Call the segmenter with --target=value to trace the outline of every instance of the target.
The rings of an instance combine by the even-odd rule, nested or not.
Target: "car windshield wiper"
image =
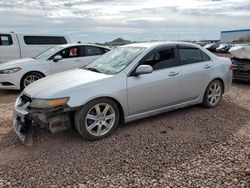
[[[98,69],[94,68],[86,67],[83,69],[89,70],[95,72],[101,73]]]

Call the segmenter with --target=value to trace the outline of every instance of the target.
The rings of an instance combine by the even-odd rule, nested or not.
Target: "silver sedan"
[[[176,42],[160,42],[156,43],[137,43],[119,47],[105,54],[85,67],[57,74],[41,79],[27,87],[17,99],[15,104],[13,125],[17,133],[23,142],[29,140],[33,127],[39,127],[48,128],[52,133],[75,126],[78,132],[87,140],[96,140],[101,139],[109,135],[117,128],[119,124],[196,104],[201,104],[205,107],[212,108],[218,105],[224,92],[230,88],[232,77],[231,62],[229,59],[217,57],[202,47],[190,43]]]

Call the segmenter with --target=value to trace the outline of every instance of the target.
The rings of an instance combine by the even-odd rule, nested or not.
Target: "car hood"
[[[76,88],[79,89],[86,86],[86,87],[90,84],[104,79],[112,76],[113,75],[108,75],[82,69],[73,69],[75,70],[71,70],[51,75],[41,79],[30,85],[24,89],[24,93],[31,97],[32,98],[54,98],[65,97],[65,94],[67,94],[71,92],[74,92]]]
[[[10,68],[12,68],[24,65],[24,64],[37,62],[37,60],[32,58],[22,58],[24,59],[19,59],[10,61],[0,64],[0,70]]]

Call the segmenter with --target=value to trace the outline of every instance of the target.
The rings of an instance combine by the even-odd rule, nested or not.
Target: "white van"
[[[18,59],[23,58],[36,56],[38,54],[46,50],[51,47],[56,46],[54,45],[65,44],[70,43],[69,37],[65,35],[41,35],[19,34],[12,32],[0,32],[0,63],[6,62],[14,59]]]

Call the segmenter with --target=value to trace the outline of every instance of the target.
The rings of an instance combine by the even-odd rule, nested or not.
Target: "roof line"
[[[243,29],[239,30],[231,30],[225,31],[221,31],[221,33],[225,33],[236,32],[246,32],[250,31],[250,29]]]

